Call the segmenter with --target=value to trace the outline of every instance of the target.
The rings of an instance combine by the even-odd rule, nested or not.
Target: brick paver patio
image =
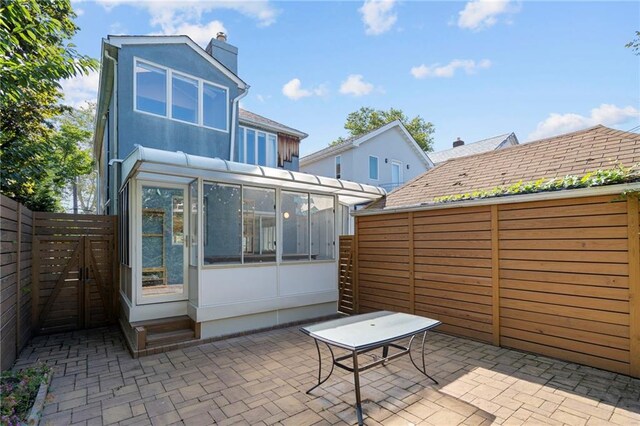
[[[312,340],[293,327],[234,338],[132,360],[117,329],[100,329],[35,338],[18,359],[17,369],[42,360],[53,366],[55,372],[41,424],[132,425],[281,424],[285,425],[352,424],[356,423],[352,375],[340,369],[310,396],[304,393],[316,380],[317,369],[316,350]],[[555,425],[640,424],[640,380],[583,366],[431,332],[428,336],[427,362],[429,371],[441,382],[436,386],[415,370],[406,357],[363,373],[361,378],[365,425],[409,425],[551,424]]]

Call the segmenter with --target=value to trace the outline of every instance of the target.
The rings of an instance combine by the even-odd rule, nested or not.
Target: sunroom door
[[[139,304],[181,300],[187,300],[188,266],[188,240],[187,235],[189,215],[187,207],[189,204],[187,186],[141,182],[139,187],[140,201],[140,210],[139,214],[141,229],[139,240],[141,249],[141,265],[137,299]]]

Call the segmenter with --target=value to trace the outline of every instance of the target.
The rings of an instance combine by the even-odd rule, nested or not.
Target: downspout
[[[113,160],[118,160],[118,79],[117,75],[118,67],[118,62],[116,58],[112,57],[106,49],[104,51],[105,57],[113,62],[114,70],[114,78],[113,89],[114,105],[112,113],[114,122],[113,133],[113,143],[108,148],[113,148],[113,155],[111,156],[109,150],[107,152],[107,157],[109,161],[108,165],[109,167],[113,165]],[[116,188],[119,186],[117,170],[115,169],[111,172],[115,174],[114,181]],[[117,211],[117,200],[114,200],[112,204],[114,205],[114,211]],[[109,194],[109,202],[111,202],[111,194]],[[110,188],[110,192],[114,188]],[[117,195],[117,190],[114,194]],[[113,197],[117,199],[117,196]]]
[[[230,161],[234,161],[235,138],[236,130],[236,112],[238,109],[238,102],[247,95],[249,90],[250,86],[247,85],[245,91],[233,100],[232,108],[231,131],[230,136],[231,134],[230,152],[229,157]]]

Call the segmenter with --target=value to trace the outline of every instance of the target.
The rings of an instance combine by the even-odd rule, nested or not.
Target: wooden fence
[[[640,248],[638,199],[631,197],[625,202],[605,196],[410,212],[357,217],[354,251],[356,255],[355,312],[363,312],[384,309],[414,313],[442,320],[441,331],[640,377]]]
[[[10,368],[21,350],[31,337],[31,293],[32,231],[33,213],[28,209],[5,196],[0,194],[0,243],[1,247],[0,264],[1,299],[0,344],[0,366],[2,370]]]
[[[76,215],[34,212],[0,194],[0,282],[1,286],[0,343],[0,368],[4,370],[11,367],[20,351],[28,342],[33,333],[45,333],[104,325],[114,321],[117,316],[116,220],[113,216]]]

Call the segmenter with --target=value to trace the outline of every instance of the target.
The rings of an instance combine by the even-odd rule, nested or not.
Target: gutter
[[[577,198],[593,196],[620,194],[626,191],[640,191],[640,182],[632,182],[634,183],[608,185],[585,188],[565,190],[541,192],[517,195],[510,195],[480,199],[451,202],[424,204],[385,209],[370,209],[358,210],[351,213],[352,216],[369,216],[408,212],[424,211],[455,208],[521,203],[536,201],[555,200],[565,198]]]
[[[231,161],[234,161],[234,156],[236,128],[236,116],[238,108],[238,102],[247,95],[249,90],[250,86],[247,85],[245,90],[242,94],[237,96],[233,101],[232,108],[231,131],[230,136],[231,136],[230,147],[230,152],[229,157]]]

